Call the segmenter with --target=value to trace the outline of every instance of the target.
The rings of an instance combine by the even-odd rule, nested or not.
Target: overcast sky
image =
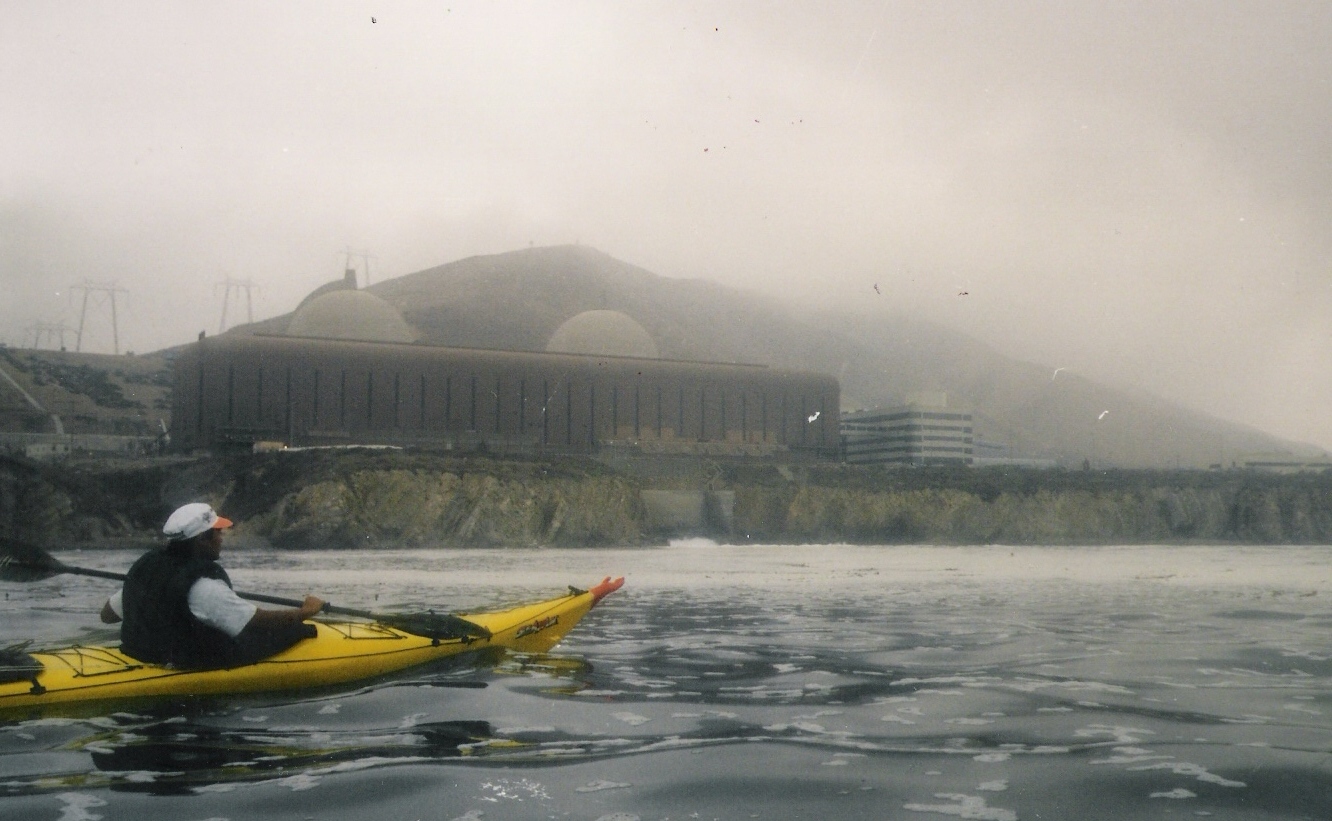
[[[1,2],[6,23],[0,29],[0,341],[30,346],[37,323],[78,324],[82,282],[117,283],[122,350],[150,351],[219,329],[225,278],[253,280],[255,319],[288,312],[308,290],[340,275],[345,248],[368,249],[373,281],[476,255],[577,241],[668,277],[699,277],[789,298],[891,315],[908,310],[959,328],[1009,354],[1150,392],[1285,437],[1332,447],[1332,2],[1304,2],[756,2],[346,3]],[[84,350],[111,352],[110,305],[94,293]],[[230,318],[245,318],[235,293]]]

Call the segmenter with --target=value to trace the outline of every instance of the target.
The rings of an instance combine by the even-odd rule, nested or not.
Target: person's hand
[[[109,599],[103,606],[99,615],[100,619],[103,623],[110,624],[118,623],[122,620],[120,615],[112,606]]]
[[[322,612],[325,602],[321,599],[312,595],[307,595],[299,609],[300,619],[303,621],[309,619]]]

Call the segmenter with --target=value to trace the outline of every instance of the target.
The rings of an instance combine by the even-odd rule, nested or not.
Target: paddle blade
[[[39,547],[23,542],[6,538],[0,538],[0,581],[23,582],[39,581],[63,573],[64,566]]]
[[[386,625],[405,632],[435,640],[474,639],[489,639],[492,633],[485,627],[452,614],[437,614],[430,610],[425,613],[419,613],[399,615],[378,615],[377,620]]]
[[[36,684],[36,676],[45,669],[42,664],[26,651],[32,642],[26,641],[0,649],[0,683],[9,683],[19,681],[30,681]]]

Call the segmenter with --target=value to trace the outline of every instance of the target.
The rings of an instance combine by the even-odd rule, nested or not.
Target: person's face
[[[205,533],[200,541],[200,550],[205,557],[214,560],[219,558],[223,542],[222,529],[212,528]]]

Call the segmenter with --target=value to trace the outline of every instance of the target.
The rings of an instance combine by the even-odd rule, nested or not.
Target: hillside
[[[64,432],[154,436],[170,418],[170,382],[167,356],[160,354],[118,356],[0,347],[0,366],[7,378],[0,378],[0,430],[45,433],[56,432],[52,416],[58,417]],[[42,408],[33,407],[32,399]]]
[[[1243,454],[1281,450],[1317,454],[1317,448],[1286,442],[1252,428],[1211,417],[1142,392],[1124,391],[1051,366],[1014,360],[956,332],[902,315],[891,323],[873,322],[844,315],[824,317],[842,339],[853,340],[870,353],[865,366],[847,365],[841,377],[844,398],[866,405],[893,404],[912,391],[943,391],[974,409],[977,439],[996,445],[1015,456],[1053,459],[1073,468],[1087,458],[1096,467],[1156,468],[1228,466]]]
[[[707,281],[664,278],[586,247],[564,246],[469,258],[377,284],[369,289],[392,304],[433,344],[539,351],[562,321],[582,311],[605,308],[622,311],[637,320],[655,337],[664,357],[759,364],[835,374],[841,380],[844,409],[897,403],[916,390],[942,391],[975,412],[977,438],[1015,456],[1053,459],[1068,466],[1092,465],[1147,468],[1227,466],[1243,453],[1278,450],[1313,450],[1146,395],[1118,390],[1048,366],[1013,360],[964,335],[910,316],[872,320],[847,314],[803,314],[766,296],[726,288]]]
[[[665,278],[585,246],[558,246],[464,259],[373,285],[369,290],[397,307],[428,344],[539,351],[562,322],[585,310],[614,309],[633,317],[653,336],[664,358],[750,363],[833,374],[840,379],[844,409],[896,404],[914,391],[942,391],[974,412],[977,440],[1008,456],[1054,460],[1067,467],[1159,468],[1228,466],[1243,454],[1283,450],[1309,455],[1318,451],[1142,394],[1123,391],[1045,365],[1014,360],[967,336],[909,315],[869,318],[846,313],[809,313],[764,295],[727,288],[708,281]],[[136,357],[114,357],[7,349],[4,367],[50,410],[83,430],[153,432],[168,412],[166,364],[171,351]],[[42,430],[49,423],[6,384],[0,383],[0,421],[6,430]],[[282,333],[290,314],[231,329],[227,334]]]

